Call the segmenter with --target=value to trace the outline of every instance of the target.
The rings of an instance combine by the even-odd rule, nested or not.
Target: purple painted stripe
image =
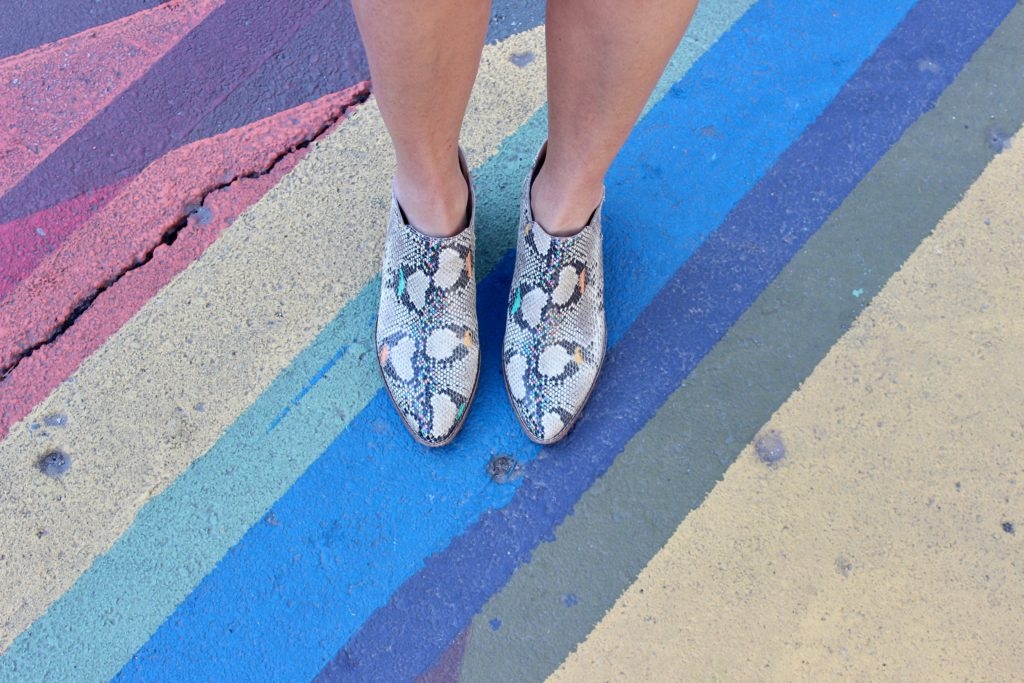
[[[282,53],[267,61],[219,107],[199,124],[190,137],[190,141],[204,138],[312,100],[369,78],[367,63],[349,0],[334,0],[316,19],[303,27]],[[544,4],[541,0],[494,0],[487,42],[502,40],[515,33],[535,27],[543,22]]]
[[[94,0],[4,0],[0,5],[0,59],[74,34],[95,26],[111,22],[145,9],[161,4],[167,0],[105,0],[101,2]]]
[[[219,106],[266,61],[282,50],[300,28],[321,11],[331,0],[292,0],[283,3],[270,0],[229,0],[166,54],[156,65],[0,199],[0,223],[31,214],[94,188],[102,187],[140,171],[153,160],[186,141],[200,121]]]
[[[369,71],[364,50],[359,36],[350,2],[346,0],[331,0],[315,19],[301,27],[280,53],[265,61],[218,106],[198,123],[187,138],[189,142],[203,139],[294,107],[369,79]]]
[[[318,676],[319,681],[408,680],[437,661],[444,645],[453,641],[492,594],[504,585],[542,540],[549,539],[582,494],[605,472],[621,449],[834,210],[910,124],[931,107],[967,61],[1016,4],[1016,0],[983,0],[969,5],[955,0],[922,0],[847,84],[821,117],[785,153],[649,305],[608,357],[603,379],[573,437],[566,445],[548,449],[526,466],[522,484],[509,506],[488,512],[441,553],[430,558],[359,631]],[[659,354],[649,353],[652,340],[659,340]],[[929,69],[918,66],[926,58]],[[509,258],[500,267],[509,270]]]

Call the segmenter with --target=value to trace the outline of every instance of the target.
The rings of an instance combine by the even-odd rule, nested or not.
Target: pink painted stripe
[[[8,191],[115,99],[214,10],[223,4],[224,0],[170,0],[161,5],[7,58],[0,61],[0,195]]]
[[[281,152],[303,142],[368,92],[368,84],[363,83],[241,128],[177,149],[149,167],[89,222],[73,234],[0,305],[0,346],[9,357],[9,349],[23,349],[30,339],[44,339],[96,284],[112,277],[157,243],[151,262],[128,273],[100,295],[67,331],[22,360],[0,383],[0,438],[110,337],[156,293],[201,254],[242,211],[255,202],[306,154],[304,148],[284,156],[268,174],[251,179],[245,176],[266,169]],[[159,243],[164,230],[185,216],[185,208],[196,203],[203,191],[177,189],[216,187],[232,177],[240,179],[206,197],[201,227],[196,225],[198,214],[190,216],[188,225],[170,247]]]
[[[115,197],[131,180],[126,179],[29,216],[0,225],[0,254],[4,255],[0,265],[0,301],[12,290],[49,254],[56,250],[64,240]]]

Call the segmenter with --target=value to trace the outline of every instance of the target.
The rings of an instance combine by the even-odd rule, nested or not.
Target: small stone
[[[59,450],[55,450],[44,456],[39,462],[39,469],[46,475],[50,477],[57,478],[65,474],[70,470],[71,464],[71,459],[69,455]]]
[[[1009,534],[1015,534],[1015,525],[1011,522],[1002,522],[1002,527],[1003,531]]]
[[[770,465],[774,465],[786,457],[786,449],[780,434],[776,430],[772,429],[762,433],[755,439],[755,450],[760,460],[766,464]]]
[[[506,455],[500,455],[491,459],[487,466],[487,472],[489,477],[496,483],[501,484],[505,484],[513,481],[519,477],[521,473],[521,469],[518,463],[513,457]]]

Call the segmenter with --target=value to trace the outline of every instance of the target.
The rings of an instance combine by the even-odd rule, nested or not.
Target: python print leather
[[[533,172],[523,186],[515,268],[509,296],[503,350],[503,368],[511,403],[527,435],[534,441],[544,444],[554,443],[566,435],[580,414],[596,382],[605,355],[606,331],[604,312],[601,219],[602,200],[585,229],[570,237],[551,237],[533,218],[530,199]],[[544,151],[542,147],[537,163],[542,162]]]
[[[476,306],[476,287],[473,273],[475,240],[473,208],[475,204],[470,186],[470,225],[457,235],[449,238],[434,238],[422,234],[406,223],[393,192],[381,276],[381,291],[376,332],[378,359],[385,385],[405,425],[418,441],[431,447],[449,443],[462,425],[476,389],[480,361]]]

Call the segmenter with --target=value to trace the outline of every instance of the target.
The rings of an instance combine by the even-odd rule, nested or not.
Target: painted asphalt
[[[541,3],[497,3],[463,138],[479,196],[478,268],[483,370],[475,406],[459,439],[441,452],[416,446],[389,407],[371,357],[381,231],[392,158],[346,1],[171,0],[163,3],[38,3],[16,15],[26,29],[0,34],[0,681],[200,680],[507,681],[544,680],[1015,680],[1024,665],[1019,629],[1024,419],[1017,399],[1021,385],[1024,138],[1024,9],[1012,0],[901,0],[868,7],[861,0],[706,0],[608,178],[605,220],[610,355],[587,413],[563,445],[540,449],[522,435],[504,396],[498,356],[520,181],[546,132]],[[500,455],[516,459],[515,477],[491,479],[487,463]],[[71,459],[68,472],[54,472],[54,450]]]

